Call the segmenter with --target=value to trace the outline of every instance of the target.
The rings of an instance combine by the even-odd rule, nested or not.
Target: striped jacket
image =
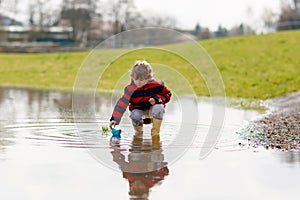
[[[127,86],[125,87],[123,96],[119,99],[114,108],[110,121],[114,120],[118,124],[127,108],[129,105],[129,110],[131,111],[135,109],[145,110],[149,110],[151,106],[152,105],[148,102],[150,98],[154,98],[156,102],[156,104],[162,104],[165,106],[166,103],[168,103],[172,95],[168,88],[164,85],[163,81],[153,79],[148,82],[145,86],[141,87],[140,88],[135,85],[133,81]]]

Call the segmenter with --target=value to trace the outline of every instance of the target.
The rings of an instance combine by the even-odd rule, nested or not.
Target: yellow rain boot
[[[162,122],[162,120],[157,119],[153,118],[153,128],[151,129],[152,141],[152,145],[153,149],[159,149],[160,147],[160,137],[159,132],[160,134],[160,129]]]
[[[140,126],[134,126],[135,135],[134,136],[133,141],[133,145],[137,145],[140,146],[143,140],[143,127],[142,125]]]

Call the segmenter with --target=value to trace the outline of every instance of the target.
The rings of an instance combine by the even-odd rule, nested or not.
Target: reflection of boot
[[[159,136],[160,131],[161,123],[162,125],[162,120],[157,119],[153,118],[153,128],[151,129],[152,141],[152,147],[155,149],[159,149],[160,147],[160,134]]]
[[[134,136],[133,141],[133,145],[141,145],[141,144],[143,140],[143,126],[134,126],[135,135]]]
[[[143,137],[143,125],[139,125],[141,126],[134,126],[135,136],[141,138]]]
[[[152,148],[155,149],[160,149],[161,145],[160,144],[160,136],[159,135],[155,135],[153,136],[152,137]]]

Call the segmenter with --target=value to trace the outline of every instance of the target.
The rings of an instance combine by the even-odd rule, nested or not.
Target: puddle
[[[177,161],[168,160],[168,151],[175,151],[182,147],[185,141],[173,143],[178,127],[178,120],[181,116],[181,109],[176,99],[168,105],[161,135],[161,148],[155,151],[152,150],[150,135],[151,126],[145,126],[145,140],[138,145],[132,146],[133,137],[131,125],[126,113],[121,125],[123,131],[121,139],[111,139],[111,135],[101,131],[101,126],[107,126],[113,106],[111,97],[99,96],[95,99],[97,123],[100,129],[88,129],[96,124],[87,122],[80,125],[86,127],[84,142],[82,135],[78,133],[78,122],[73,119],[72,106],[72,95],[67,93],[45,92],[1,88],[0,93],[0,188],[1,196],[5,199],[122,199],[128,199],[140,196],[144,199],[249,199],[259,198],[270,199],[295,198],[298,193],[300,173],[300,152],[285,152],[239,145],[240,141],[237,131],[261,115],[261,110],[242,109],[231,105],[225,108],[226,116],[219,140],[211,154],[204,159],[199,159],[200,151],[213,144],[204,142],[211,124],[213,106],[209,98],[199,98],[197,102],[197,108],[200,115],[195,127],[197,131],[189,147]],[[139,165],[143,168],[147,167],[148,171],[141,173],[132,173],[127,170],[132,163]],[[102,163],[92,152],[98,152],[113,164],[108,166]]]

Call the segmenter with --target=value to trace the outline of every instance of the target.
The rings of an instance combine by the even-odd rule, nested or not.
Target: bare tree
[[[155,14],[157,15],[144,16],[144,22],[143,26],[154,27],[171,28],[175,28],[177,23],[177,19],[171,16],[161,16],[163,15]]]
[[[114,29],[113,33],[116,34],[122,31],[132,28],[133,25],[132,20],[133,19],[136,17],[137,13],[136,8],[134,2],[134,0],[112,0],[114,1],[109,1],[108,9],[106,13],[107,15],[111,16],[112,19],[114,23]]]
[[[297,11],[295,12],[299,12],[300,10],[300,0],[293,0],[295,10]]]
[[[135,5],[134,0],[113,0],[109,1],[107,6],[108,8],[105,14],[111,17],[114,26],[113,30],[113,34],[116,34],[122,31],[131,29],[135,28],[150,27],[156,27],[175,28],[177,23],[176,17],[168,16],[164,16],[160,14],[154,13],[150,11],[144,12],[138,11]]]
[[[144,27],[153,27],[172,28],[176,28],[177,23],[177,19],[175,17],[167,15],[162,15],[164,14],[156,13],[151,11],[148,11],[144,12],[142,13],[144,14],[138,13],[138,16],[131,20],[131,22],[135,22],[135,27],[139,28]]]
[[[268,8],[264,8],[264,11],[262,17],[264,25],[264,27],[269,31],[267,32],[271,31],[275,31],[277,27],[277,25],[279,18],[279,14],[274,11],[273,10]]]
[[[29,4],[29,24],[32,26],[34,26],[41,30],[46,26],[51,26],[57,20],[58,16],[57,10],[56,10],[50,6],[49,1],[45,0],[31,0],[31,1]]]
[[[92,16],[96,13],[96,1],[90,0],[63,0],[62,9],[60,15],[60,20],[63,21],[71,26],[73,30],[73,40],[81,46],[85,46],[87,45],[87,41],[88,31],[90,27],[91,23]]]
[[[201,32],[200,31],[200,35],[199,38],[202,39],[210,39],[212,36],[210,30],[207,28],[203,28]]]
[[[10,0],[12,1],[6,0],[1,0],[0,5],[1,10],[1,14],[4,13],[8,16],[12,18],[13,19],[15,20],[12,20],[12,25],[16,25],[14,24],[19,12],[19,2],[21,1],[17,0]]]
[[[12,10],[11,10],[14,17],[15,19],[17,17],[18,11],[19,0],[13,0],[12,3],[13,3]]]
[[[229,30],[229,35],[232,36],[244,35],[255,34],[255,32],[252,27],[246,24],[245,24],[241,23],[243,24],[237,25],[233,27]]]
[[[265,8],[262,18],[264,22],[264,26],[268,29],[272,31],[275,30],[283,30],[300,29],[300,0],[288,0],[290,1],[285,0],[281,0],[281,7],[279,12],[276,12],[268,8]]]
[[[281,1],[281,12],[279,17],[277,29],[280,30],[281,30],[300,29],[300,13],[298,12],[298,8],[300,4],[300,2],[297,0],[293,1],[293,2]],[[293,4],[294,3],[294,6]]]

